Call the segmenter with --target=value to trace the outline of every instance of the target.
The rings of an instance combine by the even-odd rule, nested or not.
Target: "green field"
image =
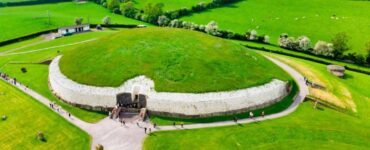
[[[370,146],[370,121],[368,118],[370,103],[370,89],[365,87],[370,87],[370,76],[349,71],[346,72],[346,78],[340,79],[320,70],[325,70],[326,66],[308,61],[298,59],[279,55],[271,55],[274,57],[292,63],[289,65],[300,64],[305,64],[301,67],[313,66],[306,69],[306,73],[313,72],[322,72],[327,80],[333,80],[345,88],[350,92],[356,106],[357,112],[352,115],[335,111],[319,105],[318,109],[313,109],[313,103],[308,101],[301,104],[295,112],[283,118],[237,126],[232,126],[192,130],[183,130],[154,133],[145,140],[144,145],[144,149],[344,149],[368,149]]]
[[[207,3],[212,1],[210,0],[134,0],[135,6],[137,8],[144,8],[147,4],[151,3],[152,4],[163,3],[164,5],[164,10],[176,10],[182,8],[191,8],[191,6],[193,6],[201,2]]]
[[[59,100],[54,96],[49,89],[48,84],[48,65],[38,64],[40,62],[51,59],[58,55],[57,51],[60,51],[62,53],[69,50],[73,48],[73,46],[67,46],[61,47],[48,49],[40,51],[33,52],[15,55],[4,56],[0,56],[0,71],[6,72],[8,74],[12,77],[16,77],[18,81],[26,85],[30,88],[36,91],[47,98],[55,102],[75,116],[85,121],[90,122],[96,122],[106,117],[108,115],[100,113],[88,111],[80,108],[74,107]],[[105,30],[102,32],[90,32],[57,39],[46,42],[41,43],[16,50],[9,54],[21,52],[28,52],[37,49],[41,49],[60,45],[69,44],[77,42],[101,37],[109,35],[115,32],[115,30]],[[36,39],[32,39],[19,43],[12,44],[7,46],[8,48],[13,49],[16,47],[26,46],[34,41],[39,41],[43,39],[37,38]],[[27,73],[22,73],[20,69],[23,67],[27,68]],[[1,49],[0,47],[0,52],[8,51],[8,49]],[[24,63],[22,64],[13,64],[15,63]]]
[[[101,24],[103,17],[107,16],[111,16],[112,23],[127,24],[144,24],[140,22],[132,19],[130,19],[120,15],[116,15],[111,13],[106,9],[96,4],[92,3],[87,3],[79,4],[72,2],[68,2],[64,3],[59,3],[38,5],[0,8],[0,41],[8,40],[22,36],[49,29],[57,28],[63,26],[68,26],[74,24],[74,19],[78,17],[83,17],[84,23],[90,23]],[[49,23],[48,10],[50,15],[50,25]]]
[[[290,80],[289,76],[282,70],[262,56],[250,51],[240,45],[218,38],[197,32],[180,29],[160,28],[146,28],[144,29],[130,29],[77,47],[73,50],[66,53],[62,58],[60,64],[62,72],[71,79],[80,83],[98,86],[119,86],[127,80],[140,75],[145,75],[154,80],[156,91],[183,92],[197,92],[220,91],[237,89],[255,86],[269,82],[275,78],[285,80]]]
[[[90,138],[88,134],[70,123],[45,106],[8,84],[0,80],[0,116],[6,115],[8,118],[4,121],[0,121],[0,145],[1,149],[36,149],[40,150],[61,149],[76,150],[89,149],[90,145]],[[36,136],[39,131],[43,132],[46,138],[46,142],[44,142],[37,140]]]
[[[297,1],[277,0],[246,0],[231,5],[227,7],[218,8],[181,18],[182,20],[195,22],[199,24],[206,24],[212,20],[216,21],[221,29],[228,29],[235,32],[244,33],[249,30],[253,29],[257,30],[258,34],[266,34],[270,36],[270,43],[277,44],[278,36],[282,33],[287,33],[291,36],[297,37],[303,35],[310,37],[313,44],[318,40],[322,40],[329,41],[336,33],[345,32],[350,38],[349,43],[351,48],[350,52],[366,53],[365,49],[365,43],[370,42],[370,30],[369,26],[370,22],[369,16],[370,12],[370,3],[367,1],[330,0],[301,0]],[[334,14],[336,19],[330,19]]]

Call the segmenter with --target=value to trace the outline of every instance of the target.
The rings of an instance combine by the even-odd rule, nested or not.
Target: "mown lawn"
[[[150,3],[154,5],[155,4],[159,3],[163,3],[164,5],[164,10],[175,10],[183,8],[190,8],[195,5],[201,2],[207,3],[212,1],[210,0],[134,0],[135,7],[141,9],[145,7],[146,5]]]
[[[277,119],[238,126],[232,126],[192,130],[183,130],[154,133],[145,140],[144,145],[144,149],[235,149],[368,149],[370,146],[370,121],[368,118],[370,103],[370,76],[358,73],[347,71],[346,78],[338,80],[333,76],[326,76],[328,80],[335,80],[350,92],[353,100],[357,107],[357,112],[352,115],[335,111],[319,105],[318,109],[313,109],[313,102],[303,102],[296,111],[285,117]],[[293,63],[303,63],[314,66],[305,70],[315,72],[326,67],[326,66],[307,61],[289,58],[283,58],[288,59]],[[278,54],[273,57],[280,57]]]
[[[60,62],[61,71],[69,78],[80,83],[97,86],[119,86],[127,80],[140,75],[145,75],[153,80],[157,91],[176,92],[198,92],[223,91],[232,90],[250,87],[267,83],[274,79],[280,79],[286,81],[292,79],[284,71],[262,56],[239,45],[228,41],[201,33],[182,29],[158,28],[147,28],[143,29],[132,29],[124,30],[111,36],[102,38],[102,39],[78,46],[64,54]]]
[[[57,51],[60,51],[62,53],[74,47],[72,46],[66,46],[64,47],[54,48],[36,52],[21,54],[18,55],[0,56],[0,71],[4,72],[8,74],[12,77],[18,78],[17,80],[51,100],[57,103],[72,114],[81,119],[88,122],[96,122],[106,117],[107,115],[103,113],[89,111],[75,107],[74,107],[59,100],[53,95],[49,89],[48,84],[48,65],[38,64],[29,64],[32,63],[36,63],[51,59],[58,55]],[[103,32],[91,32],[79,34],[50,41],[34,45],[11,52],[28,52],[32,50],[73,43],[90,39],[97,38],[109,35],[115,32],[117,30],[110,30],[108,29]],[[17,44],[12,45],[7,46],[13,48],[17,47],[21,47],[30,43],[29,41],[34,41],[39,38],[22,42],[22,44]],[[27,73],[22,73],[21,70],[23,67],[27,69]],[[14,63],[25,63],[23,64],[12,64]],[[9,49],[2,49],[3,52]]]
[[[140,22],[133,19],[130,19],[120,15],[115,15],[99,5],[90,2],[81,4],[76,3],[72,2],[67,2],[63,3],[59,3],[36,5],[29,6],[7,7],[0,7],[0,41],[8,40],[37,32],[49,29],[57,28],[63,26],[74,25],[74,19],[78,17],[82,17],[84,23],[90,23],[101,24],[103,17],[110,16],[112,23],[127,24],[144,24]],[[49,23],[48,10],[50,15],[50,25]]]
[[[369,29],[370,20],[369,16],[370,10],[370,3],[367,1],[330,0],[301,0],[297,1],[289,0],[245,0],[225,7],[214,9],[191,16],[183,17],[182,20],[195,22],[199,24],[206,24],[212,20],[216,21],[221,29],[226,29],[240,33],[244,33],[249,30],[254,29],[261,35],[266,34],[270,36],[271,43],[277,43],[278,36],[282,33],[287,33],[291,36],[297,37],[303,35],[310,37],[313,44],[318,40],[322,40],[329,41],[337,32],[345,32],[350,36],[349,43],[351,47],[350,52],[366,53],[365,48],[365,43],[370,42],[370,27]],[[330,18],[335,15],[334,19]]]
[[[7,119],[4,121],[0,121],[0,145],[1,149],[39,149],[37,150],[63,149],[74,150],[89,149],[91,140],[88,134],[70,123],[45,106],[3,81],[0,81],[0,116],[6,115]],[[43,132],[46,138],[46,142],[39,141],[36,137],[39,131]]]

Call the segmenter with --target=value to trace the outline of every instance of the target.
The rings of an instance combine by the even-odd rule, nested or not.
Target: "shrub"
[[[145,21],[153,24],[157,24],[158,18],[160,16],[163,14],[163,8],[164,4],[162,3],[158,3],[154,5],[153,5],[150,3],[146,5],[143,10],[144,10],[144,13],[146,17],[144,20]]]
[[[83,21],[83,18],[79,17],[77,18],[75,18],[75,24],[77,25],[81,25]]]
[[[343,53],[349,49],[349,47],[347,43],[348,43],[348,37],[346,33],[342,32],[337,34],[332,38],[331,42],[333,43],[334,53],[334,57],[337,58],[337,57],[342,55]]]
[[[107,0],[107,1],[106,5],[108,9],[112,10],[116,8],[119,8],[120,0]]]
[[[37,139],[44,142],[46,141],[46,139],[43,133],[44,132],[39,131],[37,135]]]
[[[205,32],[209,34],[213,35],[217,36],[215,35],[219,35],[219,32],[217,23],[214,21],[212,21],[208,23],[205,28]]]
[[[170,24],[170,19],[166,16],[164,15],[162,15],[158,17],[158,21],[157,22],[159,26],[168,26],[169,22]]]
[[[289,34],[283,33],[282,33],[279,38],[278,43],[279,46],[284,48],[287,47],[287,40],[289,36],[287,35]]]
[[[180,25],[181,23],[179,20],[175,19],[173,20],[171,20],[169,26],[174,28],[178,28],[182,26]]]
[[[250,31],[249,40],[258,40],[257,31],[253,29],[253,30]]]
[[[264,38],[263,43],[270,43],[270,37],[267,35],[265,35]]]
[[[136,19],[136,16],[137,12],[138,12],[136,8],[134,8],[134,3],[130,1],[127,1],[129,2],[121,3],[120,8],[120,10],[124,16],[131,17],[135,17]]]
[[[334,50],[333,45],[332,43],[328,43],[324,41],[318,41],[315,45],[314,50],[313,48],[313,53],[317,55],[320,55],[328,57],[334,57]]]
[[[110,25],[111,23],[111,18],[109,16],[105,16],[102,21],[102,24],[106,25]]]
[[[370,42],[368,42],[365,46],[365,50],[367,51],[366,61],[369,65],[370,63]]]
[[[231,31],[227,31],[227,37],[228,39],[232,39],[235,38],[235,33]]]
[[[22,73],[26,73],[27,71],[28,70],[24,67],[22,67],[21,70]]]
[[[311,45],[310,39],[308,37],[304,36],[300,36],[298,39],[299,50],[307,51],[308,50],[311,48],[310,43]]]

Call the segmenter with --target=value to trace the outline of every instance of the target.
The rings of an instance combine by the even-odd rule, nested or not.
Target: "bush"
[[[250,31],[249,40],[258,40],[257,31],[253,29],[253,30]]]
[[[27,71],[28,70],[24,67],[22,67],[21,70],[22,73],[26,73]]]
[[[208,23],[205,28],[205,32],[211,35],[215,35],[216,36],[220,34],[219,32],[217,23],[214,21],[212,21]]]
[[[130,1],[127,1],[129,2],[121,3],[120,8],[120,10],[124,16],[130,17],[133,18],[133,16],[136,20],[136,16],[138,12],[138,10],[134,7],[134,3]]]
[[[170,19],[166,16],[164,15],[162,15],[158,17],[158,21],[157,22],[159,26],[168,26],[169,22],[170,24]]]
[[[120,0],[107,0],[107,1],[106,5],[108,9],[113,10],[116,8],[119,8]]]
[[[102,21],[102,24],[106,25],[110,25],[111,23],[111,18],[109,16],[105,16]]]
[[[324,41],[318,41],[315,45],[314,50],[313,48],[313,53],[317,55],[320,55],[328,57],[334,57],[334,50],[333,45],[332,43],[328,43]]]
[[[306,51],[308,51],[311,47],[310,43],[311,45],[311,43],[309,38],[305,36],[300,36],[298,39],[299,50]]]
[[[282,33],[279,38],[278,41],[278,45],[281,47],[286,48],[287,46],[287,40],[289,36],[287,35],[289,34],[283,33]]]
[[[79,18],[75,18],[75,24],[77,25],[81,25],[83,21],[83,18],[81,17],[77,17]]]
[[[265,35],[264,38],[263,43],[270,43],[270,37],[267,35]]]
[[[349,39],[348,38],[347,34],[343,32],[342,32],[337,34],[332,38],[331,42],[332,40],[334,51],[334,57],[336,58],[342,55],[343,55],[343,53],[349,49],[348,43],[347,45]]]

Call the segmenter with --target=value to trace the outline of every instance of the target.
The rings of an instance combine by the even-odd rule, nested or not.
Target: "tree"
[[[77,25],[81,25],[83,21],[83,18],[81,17],[77,17],[79,18],[75,18],[75,24]]]
[[[131,1],[127,1],[129,2],[121,3],[120,8],[120,10],[124,16],[131,17],[135,17],[136,13],[138,12],[134,6],[134,3]]]
[[[266,43],[270,43],[270,38],[267,34],[266,36],[265,34],[263,42]]]
[[[370,63],[370,42],[368,42],[365,47],[366,52],[367,51],[366,61],[369,65]]]
[[[257,32],[257,31],[253,29],[253,30],[250,31],[249,40],[257,40],[258,37]]]
[[[120,0],[107,0],[107,8],[111,10],[113,10],[115,8],[119,8]]]
[[[342,55],[343,53],[349,49],[348,43],[347,45],[349,39],[346,33],[342,32],[337,34],[332,38],[331,42],[333,43],[334,53],[334,57],[337,58],[337,57]]]
[[[320,55],[330,57],[334,57],[334,50],[333,45],[332,43],[328,43],[324,41],[318,41],[315,45],[313,53],[317,55]]]
[[[150,23],[157,24],[158,18],[159,16],[163,14],[163,10],[164,4],[162,3],[158,3],[153,6],[150,2],[149,4],[147,4],[144,8],[144,14],[145,14],[147,18],[146,17],[146,21]]]
[[[109,16],[105,16],[102,21],[102,24],[107,25],[111,24],[111,18]]]
[[[310,39],[308,37],[304,36],[300,36],[298,39],[299,49],[300,50],[306,51],[310,49],[311,47]]]
[[[159,26],[168,26],[169,22],[170,24],[170,19],[166,16],[164,15],[162,15],[158,17],[158,22],[157,22]]]
[[[287,35],[289,34],[283,33],[282,33],[279,38],[278,43],[279,46],[285,48],[287,45],[287,40],[289,36]]]
[[[219,35],[218,26],[216,22],[214,21],[212,21],[208,23],[205,28],[205,32],[212,35]]]

